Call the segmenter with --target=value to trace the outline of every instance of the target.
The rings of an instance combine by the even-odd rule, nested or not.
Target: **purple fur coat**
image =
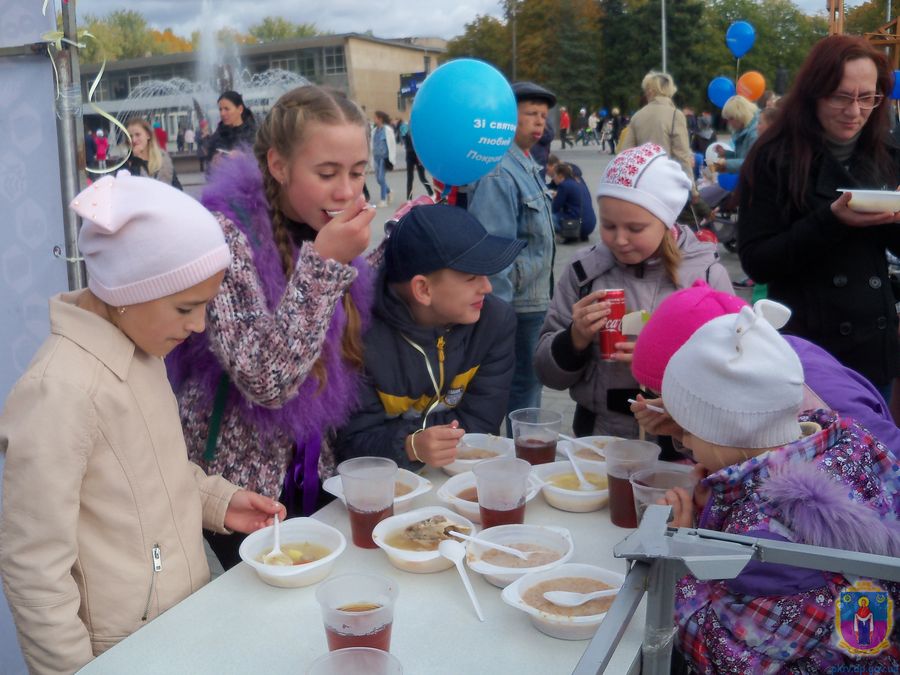
[[[296,267],[286,280],[274,238],[261,174],[253,156],[236,155],[218,164],[201,198],[221,223],[233,256],[220,293],[208,306],[206,333],[194,335],[167,358],[169,375],[177,395],[190,457],[209,472],[220,473],[239,485],[277,498],[283,490],[289,499],[298,487],[303,487],[303,511],[312,511],[318,491],[319,476],[334,469],[328,440],[331,430],[345,423],[356,402],[360,374],[341,357],[341,340],[347,319],[341,299],[348,292],[367,327],[370,316],[374,276],[368,262],[358,257],[350,266],[320,258],[308,241],[295,253]],[[223,375],[227,376],[227,393],[214,448],[207,443],[217,390],[225,385]],[[309,371],[321,356],[328,383],[323,389]]]

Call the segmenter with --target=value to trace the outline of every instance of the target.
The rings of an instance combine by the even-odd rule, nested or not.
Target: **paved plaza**
[[[574,163],[580,167],[587,184],[593,193],[612,155],[599,152],[597,145],[581,146],[560,150],[556,141],[552,150],[562,161]],[[401,144],[398,148],[397,169],[387,174],[394,199],[391,205],[379,208],[372,229],[372,246],[376,246],[383,236],[383,224],[393,213],[406,189],[405,157]],[[570,433],[572,417],[575,405],[567,391],[560,391],[544,388],[542,406],[559,411],[563,416],[564,433]],[[559,278],[572,255],[583,247],[592,245],[599,241],[599,230],[594,230],[588,243],[561,245],[557,248],[554,269],[554,278]],[[744,278],[737,256],[720,245],[719,250],[721,261],[729,272],[733,282]],[[186,190],[197,197],[202,190],[203,174],[187,174],[181,177]],[[378,186],[373,172],[367,176],[367,183],[373,203],[378,201]],[[416,196],[426,193],[415,175],[412,194]],[[734,289],[749,301],[750,289]]]

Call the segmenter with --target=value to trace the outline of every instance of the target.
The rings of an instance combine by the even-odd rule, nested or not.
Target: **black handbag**
[[[581,218],[561,218],[559,221],[559,235],[564,239],[576,239],[580,238],[581,228],[582,223]]]

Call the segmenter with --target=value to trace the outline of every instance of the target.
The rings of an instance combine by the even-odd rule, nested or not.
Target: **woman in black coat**
[[[221,120],[216,130],[205,142],[205,155],[203,159],[207,164],[207,170],[220,156],[228,154],[239,146],[245,146],[252,148],[255,141],[257,126],[255,118],[251,110],[245,105],[241,94],[233,91],[227,91],[221,94],[217,102]]]
[[[845,365],[862,373],[886,394],[892,379],[900,373],[897,310],[888,275],[885,249],[900,253],[900,213],[860,213],[849,208],[851,193],[839,193],[838,188],[896,189],[900,180],[900,152],[889,138],[888,106],[883,102],[892,85],[892,74],[885,57],[861,38],[841,35],[825,38],[813,48],[796,77],[794,88],[783,102],[780,116],[754,145],[743,166],[740,185],[739,253],[743,269],[757,282],[768,283],[768,296],[789,306],[793,313],[785,331],[806,338],[828,350]]]

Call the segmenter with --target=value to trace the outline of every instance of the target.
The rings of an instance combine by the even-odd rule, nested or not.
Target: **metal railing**
[[[675,633],[674,616],[675,583],[688,572],[701,581],[736,578],[750,560],[788,565],[874,579],[900,582],[900,560],[891,557],[727,534],[710,530],[668,527],[671,511],[669,506],[651,505],[647,509],[638,529],[615,546],[614,555],[627,561],[630,565],[624,584],[572,674],[595,675],[604,672],[645,593],[647,597],[644,637],[641,652],[641,672],[645,675],[663,675],[669,673]]]

